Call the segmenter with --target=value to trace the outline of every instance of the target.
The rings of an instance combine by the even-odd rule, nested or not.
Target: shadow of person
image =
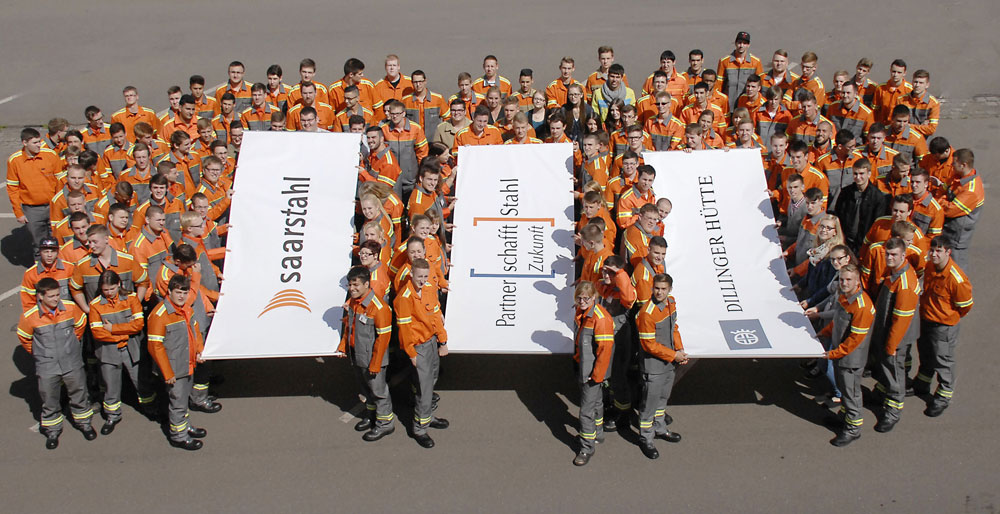
[[[0,253],[13,265],[18,266],[29,267],[34,264],[31,235],[25,226],[20,226],[12,230],[10,234],[0,239]]]
[[[699,359],[698,366],[691,369],[675,387],[669,405],[691,405],[753,403],[764,406],[773,405],[811,423],[822,425],[827,411],[811,398],[830,391],[823,376],[815,380],[799,380],[800,368],[796,359],[714,359]]]
[[[33,357],[21,345],[14,348],[11,359],[18,371],[23,376],[12,382],[9,389],[9,394],[14,397],[22,399],[26,404],[34,419],[40,420],[41,404],[41,400],[38,390]]]

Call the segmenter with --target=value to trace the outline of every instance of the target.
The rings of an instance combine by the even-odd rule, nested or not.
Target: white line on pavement
[[[0,213],[0,218],[5,218],[14,219],[15,217],[14,213]]]
[[[0,105],[7,103],[21,96],[20,94],[16,94],[0,99]]]
[[[1,294],[0,295],[0,301],[6,300],[8,298],[20,292],[21,287],[19,285]]]

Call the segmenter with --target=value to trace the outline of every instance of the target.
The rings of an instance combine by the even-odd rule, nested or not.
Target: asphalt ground
[[[223,0],[210,4],[107,1],[80,3],[8,1],[0,19],[0,126],[0,154],[17,150],[19,129],[58,115],[80,123],[84,105],[100,104],[108,118],[120,103],[121,86],[138,85],[144,104],[164,109],[166,87],[199,72],[211,83],[222,82],[228,60],[244,60],[251,80],[260,80],[267,64],[281,62],[287,82],[295,82],[297,60],[308,55],[320,62],[320,80],[331,83],[346,56],[361,57],[376,80],[384,53],[399,53],[406,73],[418,65],[430,74],[432,91],[450,94],[458,71],[478,72],[482,54],[496,53],[504,75],[514,79],[520,67],[534,67],[538,87],[555,77],[559,56],[575,55],[580,79],[595,66],[595,46],[610,42],[635,83],[656,67],[659,51],[670,47],[683,60],[690,45],[702,47],[709,63],[727,52],[738,29],[752,33],[752,51],[764,60],[780,45],[795,56],[810,48],[818,53],[824,82],[839,68],[851,69],[860,55],[876,60],[875,79],[884,80],[888,62],[897,56],[932,72],[932,93],[947,101],[939,132],[959,147],[973,147],[987,188],[987,205],[975,236],[970,268],[976,304],[962,326],[955,401],[941,418],[926,418],[921,399],[908,398],[902,421],[891,434],[874,433],[875,414],[867,410],[862,439],[842,450],[826,444],[833,434],[821,423],[825,411],[813,400],[823,383],[802,380],[795,360],[702,360],[676,385],[669,410],[684,441],[674,446],[658,440],[661,458],[652,462],[640,455],[633,432],[609,434],[588,467],[572,467],[578,397],[569,357],[454,355],[443,359],[438,415],[452,420],[451,429],[432,432],[438,446],[422,450],[404,431],[411,416],[407,376],[395,374],[396,433],[376,443],[364,443],[352,429],[358,404],[357,389],[345,362],[331,359],[274,359],[218,363],[216,370],[227,379],[215,389],[225,407],[219,414],[192,413],[192,422],[209,430],[205,448],[193,454],[170,448],[159,426],[142,418],[131,403],[114,435],[89,442],[68,426],[57,451],[46,451],[37,429],[38,400],[30,357],[15,343],[19,298],[2,294],[18,285],[25,266],[25,236],[6,207],[0,207],[0,325],[9,327],[9,358],[0,359],[0,376],[10,383],[8,395],[0,395],[0,479],[4,484],[4,512],[124,510],[233,512],[398,511],[593,511],[635,507],[660,510],[775,512],[995,512],[1000,509],[998,421],[994,316],[998,313],[997,277],[993,270],[1000,234],[991,195],[998,163],[996,97],[998,46],[992,28],[1000,9],[988,1],[881,4],[851,0],[823,8],[778,1],[669,5],[653,2],[606,4],[585,0],[573,4],[524,2],[474,4],[435,0],[413,7],[378,0],[363,6],[292,0],[263,6]]]

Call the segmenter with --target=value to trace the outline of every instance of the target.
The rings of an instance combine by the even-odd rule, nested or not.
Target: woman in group
[[[800,304],[818,332],[822,326],[830,322],[834,314],[834,308],[838,300],[839,282],[838,283],[839,270],[848,264],[858,265],[858,260],[850,249],[845,244],[838,244],[831,247],[826,257],[815,269],[828,268],[830,272],[818,271],[810,282],[818,286]],[[806,374],[807,378],[816,378],[825,373],[829,381],[832,390],[827,401],[834,405],[840,403],[841,391],[837,388],[834,378],[832,361],[825,359],[819,359],[806,363],[807,369]],[[830,340],[821,340],[825,349],[829,350]],[[825,276],[825,285],[820,283]]]
[[[604,122],[605,130],[608,134],[612,134],[617,131],[623,128],[623,124],[621,111],[625,104],[621,99],[616,99],[611,102],[608,109],[608,113]]]
[[[564,114],[567,121],[567,126],[565,132],[567,137],[574,141],[580,141],[584,133],[587,122],[587,120],[594,117],[594,112],[592,107],[586,103],[582,86],[578,84],[574,84],[569,86],[567,95],[568,101],[563,107]]]
[[[532,98],[532,107],[527,113],[531,125],[535,132],[535,136],[543,141],[550,135],[547,124],[546,98],[544,92],[540,91],[536,91]]]

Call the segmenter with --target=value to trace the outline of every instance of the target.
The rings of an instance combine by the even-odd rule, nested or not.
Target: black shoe
[[[650,459],[658,459],[659,455],[657,448],[651,443],[643,443],[639,445],[644,456]]]
[[[588,453],[578,452],[572,463],[577,466],[582,466],[586,465],[589,461],[593,454],[592,453]]]
[[[189,407],[190,409],[206,413],[215,413],[219,412],[222,408],[221,403],[216,402],[207,400],[203,403],[199,403],[189,402]]]
[[[917,395],[915,388],[911,386],[907,386],[905,390],[905,397],[912,397]]]
[[[371,429],[374,425],[372,418],[369,416],[365,416],[354,426],[354,430],[361,432],[367,431]]]
[[[121,418],[111,419],[107,420],[100,430],[101,435],[107,435],[111,434],[114,430],[117,424],[121,422]]]
[[[672,416],[665,412],[664,417],[664,424],[667,425],[673,424],[671,423],[675,420],[673,420]]]
[[[682,438],[680,434],[676,432],[668,431],[662,434],[657,434],[656,437],[663,439],[668,442],[672,443],[676,443],[680,442]]]
[[[948,406],[947,403],[938,402],[934,402],[929,406],[925,409],[924,414],[929,417],[937,417],[941,415]]]
[[[884,433],[890,432],[899,421],[899,415],[891,416],[887,416],[883,415],[878,421],[874,428],[875,432]]]
[[[50,434],[46,436],[46,441],[45,445],[46,449],[52,450],[57,448],[59,443],[59,434]]]
[[[831,444],[837,447],[843,447],[860,438],[861,436],[860,428],[855,427],[850,429],[845,428],[839,432],[837,436],[830,441]]]
[[[425,434],[415,435],[414,438],[421,447],[429,449],[434,447],[435,443],[429,435]]]
[[[449,420],[442,418],[435,418],[427,425],[431,428],[436,429],[447,429],[450,425]]]
[[[207,430],[203,428],[190,427],[188,430],[188,434],[193,438],[198,439],[203,438],[207,436]]]
[[[87,441],[94,441],[97,437],[97,433],[92,426],[88,425],[84,427],[79,428],[82,433],[84,437]]]
[[[364,441],[374,442],[394,432],[395,428],[391,425],[387,428],[376,426],[369,431],[365,433],[362,437]]]
[[[432,407],[432,412],[436,410],[438,407],[438,403],[440,399],[440,395],[438,393],[434,392],[432,394],[432,402],[431,409]]]
[[[606,432],[617,432],[617,419],[619,414],[617,410],[611,410],[605,415],[605,419],[603,425],[603,430]]]
[[[203,441],[196,439],[189,439],[185,441],[178,441],[170,440],[170,445],[176,448],[179,448],[191,451],[193,451],[201,449],[203,445]]]
[[[920,386],[914,385],[912,388],[915,396],[925,396],[930,394],[930,390],[929,387],[925,388]]]

